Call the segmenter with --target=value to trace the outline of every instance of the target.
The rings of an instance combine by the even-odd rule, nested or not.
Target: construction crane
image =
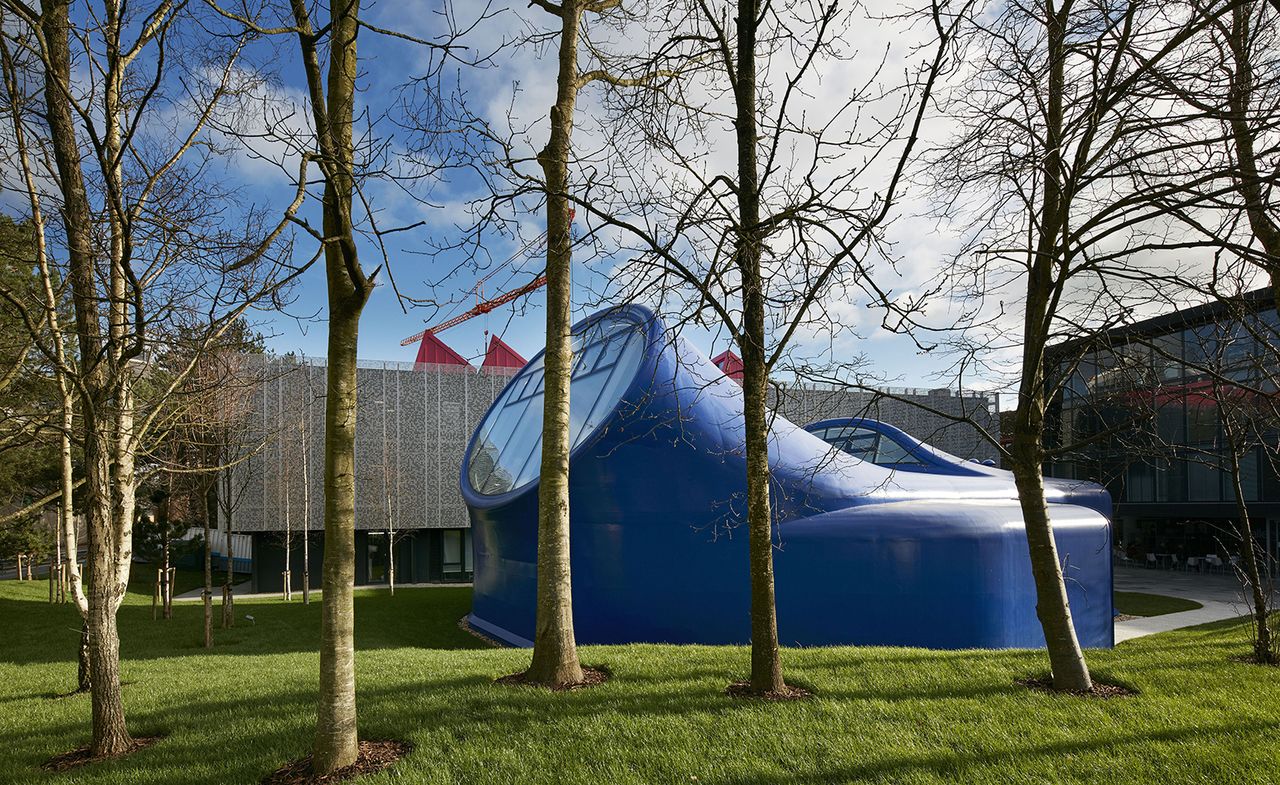
[[[531,256],[542,251],[545,247],[547,236],[545,232],[521,246],[507,259],[477,281],[466,294],[476,294],[477,302],[474,308],[404,339],[400,342],[400,346],[408,346],[420,342],[427,333],[438,333],[477,316],[486,314],[501,306],[540,288],[548,283],[545,275],[541,275],[525,285],[491,299],[483,299],[483,285],[517,259]],[[576,211],[571,210],[569,218],[572,223]]]
[[[407,338],[401,341],[401,346],[408,346],[418,342],[428,333],[437,333],[478,316],[486,314],[498,307],[542,287],[548,282],[545,275],[537,278],[523,286],[492,299],[481,301],[473,308],[461,314]]]

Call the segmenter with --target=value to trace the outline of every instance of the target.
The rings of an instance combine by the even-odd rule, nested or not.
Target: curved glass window
[[[499,398],[482,424],[469,454],[468,480],[473,490],[486,495],[498,495],[522,486],[536,478],[540,470],[544,372],[543,359],[541,355],[514,380]],[[616,406],[639,365],[644,343],[644,326],[623,315],[610,315],[594,322],[573,335],[573,360],[570,397],[570,449],[575,448],[600,425]]]
[[[906,447],[887,435],[866,427],[858,426],[837,426],[812,432],[834,447],[856,458],[884,466],[905,465],[918,465],[922,462],[912,454]]]

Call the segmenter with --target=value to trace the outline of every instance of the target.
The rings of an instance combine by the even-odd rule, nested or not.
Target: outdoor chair
[[[1146,553],[1146,566],[1149,568],[1156,568],[1158,564],[1157,559],[1155,553]]]
[[[1186,560],[1186,570],[1190,572],[1193,568],[1197,572],[1201,571],[1201,559],[1198,557],[1188,556]]]
[[[1215,554],[1209,554],[1205,556],[1205,561],[1211,571],[1223,571],[1224,565],[1220,557]]]

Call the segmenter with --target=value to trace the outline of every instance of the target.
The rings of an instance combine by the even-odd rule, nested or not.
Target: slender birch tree
[[[77,393],[83,441],[89,557],[87,619],[92,701],[92,755],[115,756],[133,750],[121,698],[117,611],[127,588],[138,478],[135,461],[159,414],[150,402],[162,400],[178,388],[190,365],[140,401],[135,381],[147,371],[154,331],[168,313],[193,307],[205,314],[204,338],[211,342],[249,305],[274,291],[293,270],[273,255],[288,224],[284,217],[273,225],[250,209],[235,232],[221,231],[217,197],[228,198],[194,161],[218,114],[244,93],[244,73],[236,68],[246,37],[208,35],[200,58],[165,57],[170,45],[185,32],[204,36],[209,19],[194,20],[190,4],[161,2],[148,8],[134,8],[109,0],[72,20],[69,1],[51,0],[37,10],[21,0],[4,0],[0,5],[13,22],[3,33],[32,55],[43,90],[42,142],[51,148],[67,282],[70,290],[77,350],[68,370]],[[190,109],[186,122],[166,133],[152,133],[156,111],[174,106],[170,98]],[[85,90],[73,75],[72,63],[82,61],[98,76]],[[285,212],[292,213],[301,202],[301,192]],[[172,78],[185,66],[187,79]]]

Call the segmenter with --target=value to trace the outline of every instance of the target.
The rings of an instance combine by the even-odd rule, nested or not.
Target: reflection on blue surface
[[[573,328],[582,345],[572,387],[576,424],[571,457],[571,544],[576,635],[581,643],[669,642],[746,643],[750,638],[742,391],[696,350],[667,334],[661,322],[643,307],[625,306],[593,316]],[[785,645],[892,644],[945,648],[1043,646],[1020,509],[1009,473],[950,457],[883,424],[850,419],[810,425],[863,456],[850,454],[777,417],[769,435],[779,633]],[[536,578],[538,434],[541,424],[540,392],[542,358],[536,358],[511,381],[475,433],[462,469],[462,491],[470,510],[476,544],[473,625],[508,643],[526,646],[533,637]],[[1085,646],[1111,646],[1110,500],[1104,489],[1087,483],[1050,489],[1051,513],[1078,634]]]
[[[967,477],[994,478],[1013,485],[1012,472],[970,460],[965,460],[927,444],[889,424],[868,418],[850,417],[823,420],[804,426],[804,430],[815,435],[846,454],[900,471]],[[1109,494],[1102,486],[1092,482],[1044,477],[1046,498],[1051,503],[1079,505],[1093,509],[1109,519],[1112,512],[1112,502]]]

